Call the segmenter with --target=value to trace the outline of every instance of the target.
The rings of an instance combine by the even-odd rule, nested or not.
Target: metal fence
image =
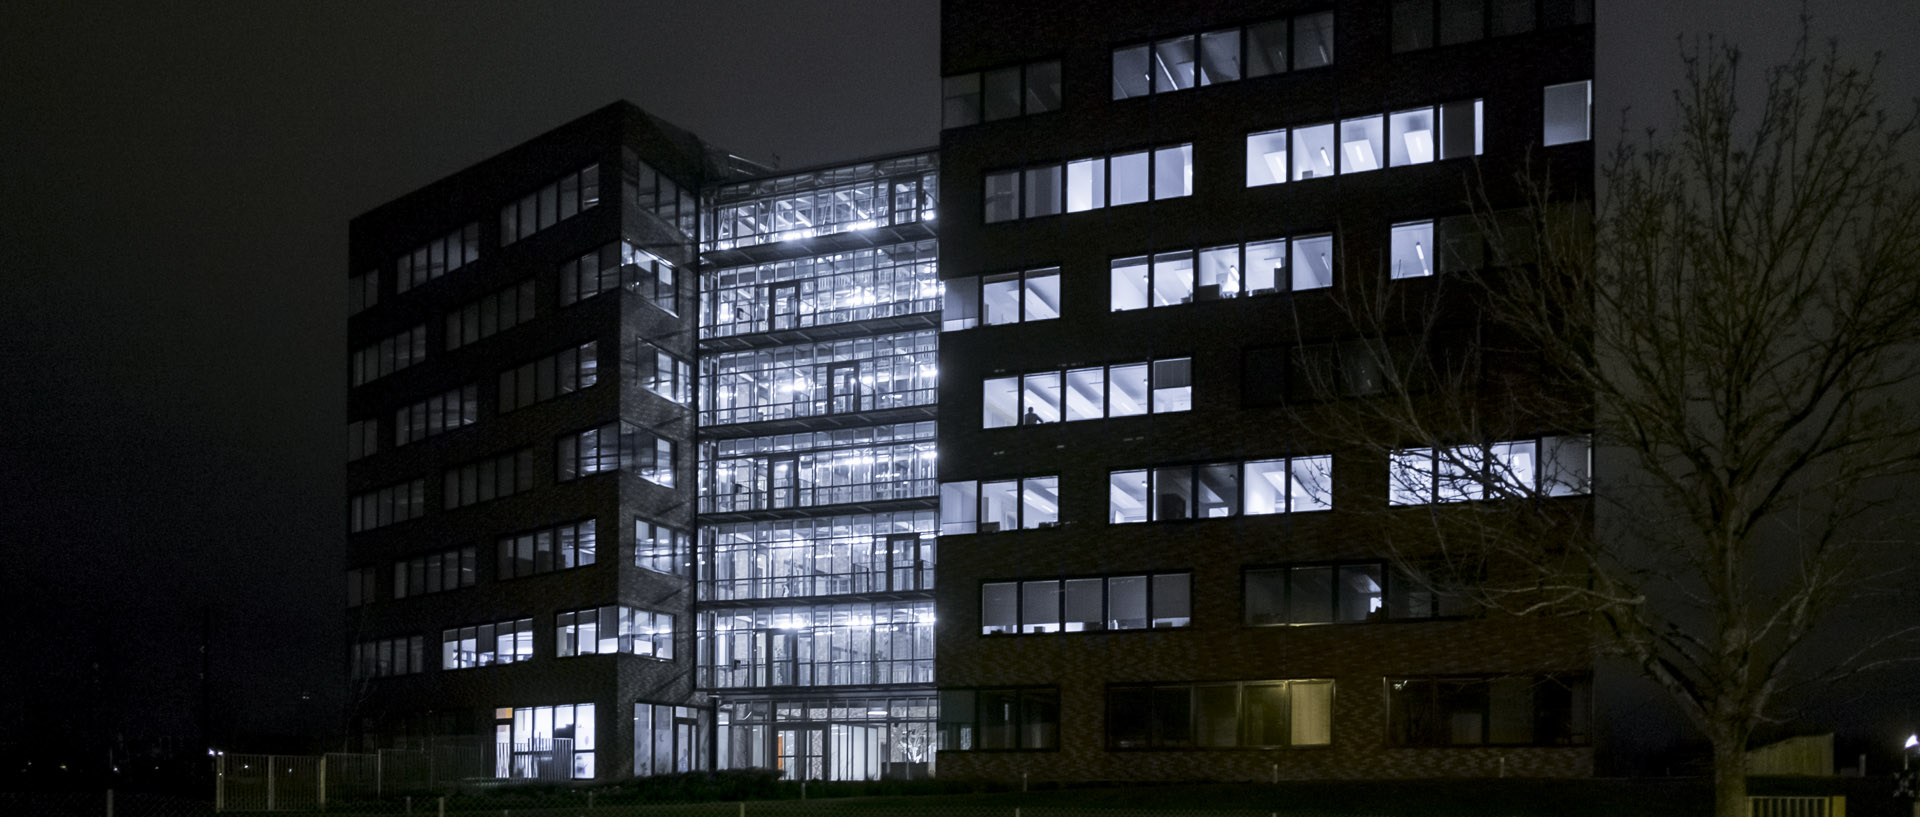
[[[531,783],[563,783],[571,780],[575,763],[571,740],[560,739],[512,744],[470,741],[442,741],[368,753],[330,753],[319,755],[218,754],[213,807],[219,811],[260,812],[293,811],[322,811],[348,804],[370,803],[420,795],[472,793]]]
[[[1843,817],[1846,813],[1845,796],[1750,796],[1748,800],[1750,817]]]

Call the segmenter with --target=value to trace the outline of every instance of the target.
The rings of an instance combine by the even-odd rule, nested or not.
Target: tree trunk
[[[1712,741],[1713,756],[1714,812],[1715,817],[1748,817],[1745,740],[1734,736],[1716,736]]]

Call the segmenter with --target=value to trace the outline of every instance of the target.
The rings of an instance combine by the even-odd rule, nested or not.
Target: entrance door
[[[769,329],[774,331],[798,328],[800,311],[799,283],[786,283],[769,286]]]
[[[847,413],[861,410],[861,383],[858,363],[841,363],[830,366],[829,387],[829,413]]]
[[[776,748],[777,768],[784,780],[825,780],[827,767],[826,748],[826,728],[817,726],[790,728],[776,731]]]

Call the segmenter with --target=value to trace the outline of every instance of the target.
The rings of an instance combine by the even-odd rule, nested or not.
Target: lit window
[[[1152,87],[1152,76],[1149,70],[1149,59],[1148,48],[1145,44],[1114,50],[1112,58],[1113,99],[1117,100],[1147,96]]]
[[[1341,173],[1356,173],[1380,169],[1385,158],[1383,137],[1384,123],[1381,115],[1344,120],[1341,124]]]
[[[1420,108],[1412,110],[1393,113],[1389,118],[1388,151],[1388,161],[1394,167],[1428,163],[1436,158],[1436,122],[1433,108]]]
[[[1203,86],[1240,80],[1240,32],[1238,28],[1202,34],[1200,38],[1201,47],[1198,84]]]
[[[1543,93],[1544,124],[1543,129],[1543,144],[1547,146],[1587,141],[1590,137],[1591,95],[1591,81],[1581,81],[1545,87]]]
[[[1067,163],[1067,193],[1066,212],[1081,212],[1106,206],[1106,158],[1090,158]]]
[[[1427,276],[1433,273],[1431,253],[1434,246],[1434,224],[1431,220],[1396,225],[1392,226],[1390,241],[1390,277],[1396,279]]]
[[[1330,287],[1332,283],[1332,239],[1330,235],[1299,237],[1293,241],[1293,267],[1292,290],[1302,290]]]
[[[1061,165],[1051,165],[1024,170],[1024,217],[1030,218],[1060,214],[1062,205]]]
[[[1295,17],[1293,22],[1294,44],[1293,65],[1294,69],[1307,69],[1331,65],[1334,60],[1334,16],[1331,11]]]
[[[1283,73],[1288,70],[1288,20],[1277,20],[1246,27],[1246,52],[1247,56],[1246,77],[1257,77]]]
[[[1192,35],[1154,42],[1154,91],[1162,92],[1194,88],[1196,62],[1194,57],[1195,41]]]
[[[1154,150],[1154,181],[1153,198],[1157,200],[1189,196],[1193,193],[1192,144],[1184,144]]]
[[[1251,134],[1247,137],[1246,154],[1246,186],[1250,187],[1282,183],[1287,179],[1287,129],[1278,129]]]
[[[1440,116],[1440,159],[1450,159],[1481,155],[1484,147],[1483,122],[1484,103],[1480,98],[1442,104],[1439,108]]]
[[[1334,140],[1334,127],[1331,123],[1293,129],[1293,176],[1295,180],[1330,177],[1335,173]]]
[[[1149,152],[1143,151],[1113,156],[1109,161],[1111,177],[1109,186],[1110,204],[1116,206],[1144,202],[1149,198]]]
[[[988,173],[985,177],[985,222],[990,223],[1014,220],[1018,217],[1020,173],[1015,171]]]

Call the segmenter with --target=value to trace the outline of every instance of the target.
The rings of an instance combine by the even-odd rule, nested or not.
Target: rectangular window
[[[398,257],[397,261],[396,292],[402,293],[465,266],[478,259],[478,225],[476,221]]]
[[[1387,141],[1389,163],[1396,167],[1428,163],[1435,159],[1436,134],[1436,122],[1433,108],[1419,108],[1394,113],[1389,116],[1389,129]]]
[[[1584,81],[1548,86],[1543,90],[1543,145],[1550,146],[1590,140],[1591,98],[1591,81]]]
[[[1292,289],[1296,291],[1329,287],[1333,284],[1332,235],[1319,235],[1299,237],[1293,240],[1293,264]]]
[[[476,548],[466,547],[395,562],[394,567],[393,598],[398,599],[474,586],[476,582]]]
[[[943,483],[941,489],[942,534],[948,535],[977,532],[984,533],[1052,527],[1059,522],[1059,481],[1057,475],[977,483],[973,481]]]
[[[479,625],[451,628],[443,630],[442,651],[442,670],[473,668],[531,660],[533,654],[533,631],[531,617]]]
[[[1377,620],[1386,616],[1385,568],[1380,562],[1324,564],[1247,570],[1243,575],[1244,585],[1243,607],[1245,624],[1255,626],[1290,624],[1296,625]]]
[[[366,273],[350,277],[348,289],[348,316],[355,315],[378,303],[379,297],[379,271],[371,271]]]
[[[350,532],[356,533],[383,527],[417,518],[424,514],[424,478],[409,481],[354,495],[350,501]]]
[[[1061,64],[1059,60],[1029,63],[1025,68],[1024,114],[1030,115],[1058,110],[1062,103]]]
[[[1180,145],[1156,149],[1154,153],[1153,168],[1154,183],[1153,196],[1155,200],[1190,196],[1193,191],[1193,146],[1189,143]]]
[[[561,658],[593,654],[628,654],[669,661],[674,658],[674,618],[671,614],[654,612],[621,606],[604,606],[556,614],[556,655]]]
[[[529,279],[518,284],[487,295],[466,304],[446,316],[445,348],[450,351],[532,320],[536,317],[534,281]]]
[[[1162,574],[1012,582],[990,582],[982,584],[981,634],[1049,634],[1099,631],[1107,629],[1163,629],[1188,627],[1191,623],[1191,573],[1182,572]]]
[[[1547,437],[1442,448],[1415,448],[1392,452],[1389,463],[1389,504],[1399,506],[1490,499],[1578,495],[1588,493],[1589,456],[1587,439],[1583,436],[1552,436]]]
[[[1368,116],[1341,121],[1341,173],[1356,173],[1381,169],[1385,158],[1384,145],[1384,116]]]
[[[1240,29],[1223,30],[1200,35],[1200,55],[1198,85],[1204,86],[1239,80],[1241,76],[1240,63]]]
[[[388,677],[425,672],[425,640],[423,636],[403,637],[361,642],[354,645],[350,651],[350,676],[355,679]]]
[[[1154,91],[1161,93],[1192,88],[1195,83],[1195,38],[1190,35],[1176,38],[1161,40],[1153,44],[1153,59]]]
[[[1299,180],[1330,177],[1335,173],[1334,142],[1334,124],[1322,124],[1296,128],[1292,132],[1293,178]]]
[[[1485,0],[1440,0],[1438,32],[1440,45],[1450,45],[1478,40],[1485,38]]]
[[[1399,53],[1430,48],[1434,46],[1434,0],[1394,0],[1391,9],[1392,24],[1391,45],[1393,53]]]
[[[1191,358],[1173,358],[1145,363],[1026,374],[986,379],[982,387],[982,427],[987,428],[1008,427],[1141,414],[1182,412],[1192,410]],[[1110,398],[1106,393],[1106,384],[1111,380],[1116,390]]]
[[[530,236],[559,222],[564,212],[570,215],[584,212],[599,204],[599,165],[589,165],[539,189],[502,208],[500,244],[504,246]]]
[[[1061,212],[1063,191],[1061,182],[1062,166],[1057,164],[1023,170],[1024,190],[1024,208],[1023,217],[1028,218],[1056,215]]]
[[[978,518],[978,485],[976,481],[944,482],[940,490],[940,515],[942,536],[976,533]]]
[[[1218,518],[1325,510],[1331,508],[1330,484],[1331,456],[1318,456],[1190,466],[1167,466],[1146,470],[1111,471],[1109,520],[1115,524],[1197,518]]]
[[[1246,186],[1251,187],[1283,183],[1287,177],[1287,144],[1288,132],[1285,128],[1249,134],[1246,145]]]
[[[372,602],[377,599],[376,583],[377,571],[371,567],[346,570],[346,596],[348,609]]]
[[[1246,27],[1245,46],[1247,58],[1246,75],[1251,78],[1287,72],[1289,65],[1289,29],[1287,20],[1276,20]]]
[[[1293,69],[1301,70],[1331,65],[1334,61],[1334,16],[1332,12],[1302,15],[1293,19],[1294,44]]]
[[[657,435],[651,431],[622,421],[562,436],[556,443],[557,481],[563,482],[603,472],[629,470],[638,476],[661,486],[670,487],[674,484],[674,441]]]
[[[421,325],[381,340],[355,351],[351,358],[351,373],[352,385],[359,386],[419,363],[426,358],[426,327]]]
[[[1117,100],[1147,96],[1153,87],[1153,77],[1150,69],[1149,47],[1143,44],[1114,50],[1112,57],[1112,99]]]
[[[439,434],[472,424],[477,421],[477,385],[470,384],[396,410],[394,421],[394,445],[399,447]]]
[[[556,398],[598,384],[597,340],[568,349],[501,373],[499,378],[498,409],[503,414],[532,404]]]
[[[1021,83],[1021,67],[1006,68],[984,72],[983,91],[983,121],[992,121],[1016,117],[1021,113],[1022,90]]]
[[[1330,745],[1333,681],[1329,679],[1297,680],[1192,684],[1114,685],[1107,689],[1107,745],[1110,750],[1190,749],[1195,746],[1249,748]]]
[[[1474,99],[1445,103],[1439,106],[1439,116],[1440,159],[1460,158],[1481,155],[1484,147],[1483,126],[1483,99]]]
[[[503,580],[592,565],[597,561],[597,535],[593,518],[501,538],[497,544],[497,577]]]
[[[1112,156],[1109,160],[1109,202],[1112,207],[1143,202],[1148,200],[1150,152],[1140,151]]]
[[[1013,220],[1019,217],[1019,195],[1020,173],[1016,171],[990,172],[984,178],[984,219],[987,224]]]
[[[353,461],[378,452],[379,424],[378,420],[369,419],[350,423],[348,427],[348,461]]]
[[[1430,254],[1434,245],[1434,222],[1429,220],[1393,225],[1390,235],[1390,277],[1394,279],[1429,276],[1434,272]]]
[[[980,74],[976,72],[943,78],[942,129],[977,124],[980,120]]]
[[[690,564],[689,560],[691,555],[688,535],[685,531],[645,520],[635,519],[635,563],[638,567],[670,575],[686,575]]]
[[[1106,159],[1102,157],[1070,161],[1066,166],[1066,211],[1071,213],[1106,207]]]
[[[1388,703],[1388,745],[1425,747],[1500,745],[1578,746],[1591,744],[1591,677],[1584,675],[1516,675],[1386,679]]]
[[[445,472],[443,480],[443,507],[449,510],[492,500],[531,490],[534,486],[533,449],[526,449],[457,466]]]
[[[941,689],[940,694],[939,748],[944,751],[989,750],[1052,750],[1058,748],[1059,694],[1056,688],[1031,688],[1017,689],[996,688],[992,689]]]

